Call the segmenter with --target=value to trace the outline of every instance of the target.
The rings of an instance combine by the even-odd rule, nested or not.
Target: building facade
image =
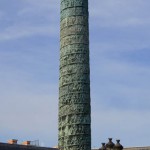
[[[51,148],[43,147],[28,145],[14,144],[3,143],[0,143],[0,150],[59,150],[56,148]]]

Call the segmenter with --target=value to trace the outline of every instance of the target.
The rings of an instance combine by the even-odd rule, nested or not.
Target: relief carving
[[[61,49],[60,54],[60,58],[66,55],[77,53],[83,53],[88,54],[89,50],[89,49],[88,45],[83,44],[79,43],[81,44],[75,44],[66,46],[62,48]]]
[[[59,90],[60,94],[59,92],[60,96],[60,97],[64,95],[67,95],[67,93],[72,93],[77,92],[81,93],[80,92],[84,93],[84,92],[88,94],[90,89],[89,84],[82,83],[78,82],[74,82],[74,83],[64,86],[60,87]]]
[[[78,7],[78,6],[87,8],[88,4],[88,2],[87,1],[79,0],[74,1],[76,0],[62,0],[61,3],[61,12],[64,8],[65,9],[69,7]]]
[[[79,16],[74,16],[68,17],[62,20],[60,24],[60,29],[62,30],[64,28],[68,28],[69,26],[78,25],[88,26],[87,22],[88,24],[88,17],[86,16],[81,16],[83,15]]]
[[[81,76],[81,74],[82,73],[78,72],[75,74],[68,74],[64,76],[61,76],[59,80],[60,80],[59,85],[60,87],[65,85],[70,84],[74,82],[75,82],[79,81],[77,82],[89,83],[89,74],[85,74]]]
[[[59,150],[91,150],[91,130],[90,125],[91,121],[90,114],[91,109],[90,106],[90,82],[89,71],[90,73],[89,66],[89,44],[88,7],[88,0],[61,0],[61,5],[60,32],[60,62],[59,93],[59,136]]]
[[[86,125],[81,124],[79,125],[73,124],[73,126],[72,124],[68,130],[68,135],[80,135],[85,134],[86,135],[90,134],[91,130],[90,129],[90,125],[86,124]]]
[[[62,68],[64,66],[76,63],[76,64],[80,63],[78,64],[88,64],[89,60],[89,59],[88,55],[83,53],[84,54],[80,53],[76,54],[78,53],[76,53],[74,54],[66,55],[59,60],[61,61],[60,68]]]
[[[88,12],[86,8],[82,7],[71,7],[73,8],[68,8],[61,11],[60,21],[61,19],[61,21],[66,18],[68,17],[75,16],[87,16],[88,14]]]
[[[90,143],[90,139],[91,140],[88,136],[70,136],[69,138],[65,138],[64,140],[64,144],[67,146],[74,145],[79,145],[79,143],[84,145],[85,144]]]
[[[70,114],[72,115],[68,115],[64,121],[60,121],[63,122],[59,124],[59,126],[60,128],[65,127],[70,125],[74,125],[81,124],[79,125],[84,124],[86,125],[91,123],[90,116],[87,114],[74,115]],[[69,133],[67,128],[65,128],[64,131],[65,133],[63,134],[67,133],[68,136]],[[60,134],[61,136],[63,132],[60,132]],[[59,117],[61,117],[60,115]],[[66,133],[65,131],[66,129]]]
[[[62,117],[60,116],[65,116],[69,115],[67,119],[64,121],[67,121],[69,123],[73,123],[74,121],[74,124],[76,120],[77,122],[76,121],[77,125],[79,123],[79,119],[80,117],[80,122],[82,123],[86,122],[87,123],[88,121],[86,115],[87,114],[90,112],[90,108],[89,104],[74,104],[73,106],[69,105],[66,105],[62,107],[59,107],[59,116]],[[78,114],[82,114],[83,115],[84,113],[84,117],[83,119],[81,115]]]
[[[84,74],[89,74],[89,68],[88,64],[86,65],[87,64],[82,65],[84,64],[71,64],[73,65],[64,66],[64,67],[60,69],[60,77],[64,76],[68,74],[72,74],[79,73],[83,75]]]
[[[87,93],[69,93],[69,94],[61,96],[59,99],[60,99],[59,106],[62,107],[65,105],[69,105],[78,103],[79,104],[86,104],[90,102],[88,102],[89,98],[89,95],[85,94]]]
[[[65,37],[61,39],[60,43],[60,47],[62,48],[69,45],[74,44],[88,44],[89,42],[88,36],[84,35],[72,35]]]
[[[90,150],[91,146],[90,148],[90,142],[89,144],[81,145],[76,145],[65,147],[65,150],[88,150],[86,149]]]
[[[67,28],[63,28],[65,29],[61,30],[60,37],[62,39],[64,37],[71,35],[79,34],[83,35],[88,36],[87,29],[88,31],[87,26],[79,25],[73,25],[75,26],[71,26]]]
[[[82,113],[85,113],[83,117],[83,115],[71,115],[68,117],[68,125],[77,124],[81,124],[79,125],[84,124],[90,124],[90,122],[89,115],[85,115],[89,113],[89,109],[85,110],[82,110],[82,112],[80,111]],[[76,113],[78,114],[80,112]]]

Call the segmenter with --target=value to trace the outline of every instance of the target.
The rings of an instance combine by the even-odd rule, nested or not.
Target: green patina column
[[[58,144],[60,149],[65,150],[91,150],[91,120],[90,113],[91,115],[90,98],[90,81],[89,58],[89,38],[88,15],[88,0],[61,0],[61,7],[60,30],[60,67],[59,90],[59,140]]]

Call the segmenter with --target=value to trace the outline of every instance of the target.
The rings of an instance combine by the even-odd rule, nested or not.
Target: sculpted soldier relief
[[[91,149],[90,144],[86,145],[88,144],[84,145],[76,145],[68,146],[66,147],[65,145],[64,149],[67,150],[88,150],[86,149],[90,150]]]
[[[83,68],[83,66],[80,62],[80,64],[72,63],[73,64],[69,64],[67,69],[66,65],[62,66],[61,67],[60,80],[61,78],[62,77],[67,75],[71,75],[70,76],[74,74],[80,74],[81,76],[81,74],[85,76],[89,76],[88,72],[89,73],[88,63],[87,65],[83,65],[85,66]],[[79,67],[80,68],[76,68],[73,66],[78,65]],[[85,67],[86,66],[87,66],[87,68]]]
[[[60,58],[66,55],[70,54],[79,53],[83,53],[88,54],[89,49],[88,45],[87,45],[80,43],[76,44],[78,43],[70,45],[69,45],[62,48],[61,49],[60,54]]]
[[[64,66],[76,63],[87,64],[88,64],[89,59],[88,55],[87,55],[83,53],[84,54],[80,53],[77,53],[73,54],[67,55],[63,57],[60,59],[62,63],[60,64],[60,68],[62,68]]]
[[[69,105],[78,103],[79,105],[80,103],[87,104],[88,102],[89,96],[85,93],[86,94],[82,93],[69,93],[69,94],[61,96],[59,99],[60,99],[59,107],[63,107],[65,105]]]
[[[61,131],[60,129],[59,136],[59,138],[64,139],[62,137],[66,136],[67,134],[67,136],[76,135],[81,135],[85,134],[86,135],[90,134],[90,127],[89,129],[90,125],[89,124],[83,125],[85,124],[78,125],[80,124],[75,124],[71,125],[67,127],[67,131],[65,135],[65,129],[63,129],[61,127],[60,125],[60,128],[61,129],[62,129]]]
[[[90,144],[82,145],[83,144],[79,145],[75,145],[66,147],[63,148],[66,150],[88,150],[86,149],[90,150],[91,148]]]
[[[63,122],[60,123],[59,126],[61,128],[61,127],[65,127],[67,125],[79,124],[79,123],[81,124],[90,124],[89,117],[85,119],[85,118],[83,118],[83,115],[82,118],[72,118],[69,120],[69,122],[66,121],[66,124]],[[67,134],[72,134],[72,132],[70,132],[67,130]],[[75,130],[74,132],[75,132],[75,134],[77,134],[75,131],[77,131]],[[75,121],[77,121],[76,123]],[[81,121],[81,123],[79,121]],[[78,134],[79,134],[79,131]],[[86,117],[86,116],[85,117]]]
[[[88,36],[84,35],[71,35],[66,37],[65,37],[61,39],[60,43],[60,47],[62,48],[70,44],[81,44],[79,43],[84,44],[88,44]]]
[[[88,26],[87,24],[88,20],[88,17],[86,16],[70,16],[72,17],[68,17],[62,20],[60,24],[60,28],[61,30],[68,27],[75,25],[79,25]]]
[[[72,7],[79,7],[77,6],[82,7],[83,7],[87,8],[88,6],[88,2],[85,0],[84,1],[80,0],[75,0],[77,1],[73,0],[62,0],[61,3],[61,11],[64,9],[68,8],[69,6],[69,8]]]
[[[59,137],[59,142],[61,143],[58,143],[62,145],[64,141],[64,138],[63,137]]]
[[[90,88],[89,65],[89,47],[88,16],[88,0],[61,0],[61,19],[60,28],[61,32],[60,37],[60,67],[59,90],[59,148],[63,150],[91,150],[91,132],[90,125],[91,121],[90,116]]]
[[[83,74],[88,74],[89,73],[89,69],[88,65],[83,64],[85,65],[81,64],[71,64],[73,65],[64,66],[64,67],[60,69],[60,77],[63,76],[70,74],[80,73]]]
[[[60,19],[62,20],[66,18],[66,17],[77,16],[87,16],[87,12],[88,13],[86,8],[82,7],[71,7],[73,8],[68,8],[61,11],[61,15]]]
[[[71,26],[67,28],[62,29],[61,31],[60,38],[63,39],[61,38],[65,37],[69,35],[80,34],[87,36],[88,36],[88,33],[85,31],[87,31],[87,27],[82,25],[73,25],[75,26]]]
[[[89,83],[89,74],[86,74],[81,76],[81,73],[77,73],[75,74],[71,74],[70,76],[70,74],[63,76],[60,77],[60,84],[59,82],[60,87],[68,84],[72,84],[71,83],[76,81],[85,83]]]
[[[76,125],[78,124],[75,124],[68,127],[68,135],[75,135],[86,134],[86,135],[90,134],[90,127],[89,129],[90,125],[88,124],[89,125],[85,124],[87,125],[80,124]]]
[[[83,53],[72,53],[74,54],[70,54],[66,55],[59,60],[63,62],[67,61],[69,65],[69,62],[72,62],[70,63],[75,62],[84,62],[82,61],[86,59],[85,63],[88,63],[89,57],[87,54]]]
[[[81,1],[83,0],[75,0],[77,1],[73,0],[62,0],[61,3],[61,11],[64,9],[72,7],[79,7],[77,6],[82,7],[83,7],[87,8],[88,6],[88,1],[87,0]]]
[[[83,145],[89,143],[90,143],[90,141],[91,139],[85,135],[86,136],[70,136],[69,138],[65,138],[64,140],[64,144],[67,146],[72,145],[79,145],[79,142],[81,144],[82,142]]]
[[[60,96],[67,95],[67,93],[72,93],[77,92],[81,93],[79,92],[85,93],[83,92],[88,93],[90,89],[89,85],[88,87],[89,84],[82,83],[76,82],[73,83],[65,86],[63,86],[59,89],[60,95]]]
[[[70,105],[66,105],[62,107],[59,107],[60,111],[59,112],[59,117],[69,115],[68,118],[68,120],[66,121],[70,122],[71,121],[72,123],[73,119],[75,121],[79,120],[79,118],[83,116],[79,115],[79,114],[83,114],[84,113],[85,114],[90,112],[90,106],[87,104],[74,104],[74,106]],[[71,117],[71,114],[76,114],[77,115],[75,119],[72,115]],[[81,121],[85,122],[87,121],[85,121],[86,119],[83,121],[82,119],[79,121],[83,122]]]

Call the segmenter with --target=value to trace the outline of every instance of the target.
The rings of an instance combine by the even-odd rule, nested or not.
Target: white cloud
[[[121,139],[121,143],[124,147],[143,146],[147,146],[148,140],[149,139],[148,136],[150,134],[149,130],[144,130],[147,129],[148,129],[150,124],[149,120],[147,118],[149,117],[150,113],[147,111],[142,112],[129,110],[121,110],[106,108],[104,110],[103,106],[99,106],[99,110],[95,111],[96,110],[93,110],[92,115],[92,128],[93,146],[99,148],[102,142],[108,142],[107,138],[111,137],[113,138],[113,142],[115,142],[116,139]],[[142,137],[143,138],[138,138],[138,137]],[[97,144],[95,143],[99,143],[99,145]]]
[[[105,39],[103,41],[102,36],[100,36],[98,37],[100,38],[95,40],[95,37],[91,37],[91,47],[90,45],[91,50],[91,54],[92,56],[96,53],[100,54],[100,56],[102,56],[106,54],[108,57],[109,53],[114,53],[114,54],[118,52],[118,56],[120,53],[120,52],[124,52],[128,53],[142,51],[146,49],[149,49],[150,45],[149,41],[148,43],[149,36],[145,37],[145,39],[141,38],[137,38],[137,36],[133,37],[130,36],[128,39],[128,37],[120,38],[119,40],[119,37],[115,39],[109,39],[111,38]],[[101,31],[97,31],[97,34],[100,34]]]
[[[20,1],[19,6],[15,9],[17,10],[12,11],[12,14],[6,13],[6,17],[2,20],[6,25],[0,29],[0,41],[2,41],[18,39],[26,37],[34,36],[35,35],[40,37],[41,35],[48,36],[55,36],[58,34],[59,24],[58,26],[59,17],[55,17],[56,13],[57,15],[59,11],[56,11],[58,6],[56,2],[51,0],[52,1],[46,0],[42,0],[44,1],[38,0],[27,0],[25,1]],[[1,12],[0,15],[1,17]],[[5,19],[6,18],[7,18],[7,20]]]
[[[149,108],[149,79],[150,73],[148,65],[141,65],[121,59],[121,56],[116,58],[111,55],[117,52],[120,56],[122,51],[137,53],[137,50],[149,49],[149,23],[149,0],[125,0],[127,1],[114,0],[104,1],[90,0],[90,29],[92,33],[91,40],[91,81],[92,87],[91,91],[92,97],[92,133],[93,145],[97,146],[108,137],[121,138],[122,142],[125,147],[128,145],[132,146],[144,144],[148,143],[149,131],[149,122],[148,118],[150,114],[145,108]],[[40,48],[31,42],[24,41],[23,46],[23,50],[18,49],[16,54],[16,43],[12,40],[23,40],[32,36],[38,36],[41,41],[40,35],[55,37],[58,36],[59,20],[59,5],[57,0],[23,0],[18,3],[18,9],[10,11],[14,14],[5,14],[7,19],[3,27],[0,31],[0,40],[3,47],[1,47],[1,58],[0,87],[0,100],[3,105],[0,105],[0,131],[4,138],[16,135],[21,139],[22,137],[26,138],[39,137],[47,145],[57,143],[57,114],[58,92],[58,78],[56,74],[58,66],[56,64],[58,58],[52,57],[59,51],[55,51],[58,47],[51,38],[49,39],[50,47],[41,44]],[[49,74],[49,81],[35,71],[37,66],[41,73],[50,63],[51,66],[43,74]],[[13,44],[11,53],[8,47],[10,40]],[[51,55],[45,55],[49,48]],[[113,32],[115,28],[119,28],[120,34],[116,30]],[[7,42],[4,47],[2,41]],[[49,63],[47,58],[45,62],[45,56],[49,58]],[[29,51],[22,51],[27,48]],[[130,104],[133,107],[127,108]],[[133,138],[132,142],[129,137]],[[27,68],[23,67],[26,64]],[[141,61],[136,59],[139,63]],[[127,30],[123,30],[127,27]]]
[[[59,7],[58,3],[59,5],[59,2],[58,1],[52,0],[42,0],[44,1],[38,0],[27,0],[23,3],[30,5],[32,6],[30,7],[35,7],[43,9],[43,10],[51,8],[56,9],[56,7]]]
[[[35,19],[39,19],[37,18],[38,16],[39,18],[40,19],[46,19],[52,22],[57,22],[55,21],[59,20],[59,17],[55,17],[56,14],[59,15],[59,6],[57,1],[51,0],[42,0],[44,1],[38,0],[27,0],[22,2],[24,2],[24,8],[18,11],[18,15],[19,17],[23,16],[23,17],[27,16],[29,17],[33,16]]]
[[[3,104],[3,106],[1,106],[1,112],[0,117],[1,125],[1,130],[5,128],[17,131],[18,130],[24,132],[23,130],[25,130],[28,132],[37,132],[35,131],[41,132],[43,129],[45,132],[51,130],[51,128],[55,128],[56,131],[58,130],[55,127],[57,126],[57,102],[56,104],[57,98],[54,94],[50,96],[51,95],[39,95],[41,94],[33,95],[25,95],[25,92],[23,93],[20,92],[23,92],[18,90],[18,92],[16,96],[8,93],[10,96],[5,97],[4,96],[2,101],[1,101]],[[16,122],[19,122],[18,126],[17,124],[16,126]],[[11,99],[11,95],[14,98],[12,99]],[[21,94],[21,96],[19,93],[18,95],[19,91]],[[5,109],[4,107],[5,105]],[[6,108],[7,106],[7,110]],[[28,124],[27,122],[28,120]],[[34,129],[33,127],[34,125]]]
[[[0,101],[2,105],[0,105],[0,131],[3,136],[4,142],[10,138],[16,138],[20,141],[21,140],[34,140],[38,138],[41,141],[47,142],[47,146],[51,145],[52,147],[54,143],[57,143],[57,126],[58,98],[58,94],[57,83],[55,84],[51,82],[43,83],[40,82],[38,83],[33,82],[31,73],[19,72],[15,71],[9,71],[0,74],[1,80],[1,84],[0,88],[1,94]],[[53,135],[53,140],[51,136],[51,135]]]
[[[55,37],[57,33],[58,33],[55,25],[50,26],[52,25],[35,26],[37,25],[33,26],[25,26],[20,24],[19,26],[19,24],[15,26],[11,26],[7,28],[3,31],[1,31],[0,36],[0,41],[1,41],[13,40],[27,37],[36,36],[34,35],[42,36],[40,35]]]
[[[96,1],[96,0],[90,2],[90,13],[92,22],[95,18],[97,22],[96,24],[97,26],[106,27],[116,27],[135,26],[144,25],[148,25],[150,24],[148,12],[149,12],[148,6],[150,5],[149,1],[145,0],[146,1],[138,0],[131,0],[121,1],[117,0],[101,1]]]
[[[94,99],[94,106],[100,107],[98,106],[101,105],[101,104],[109,108],[114,108],[130,110],[147,110],[150,106],[150,101],[149,103],[150,96],[149,89],[150,87],[148,83],[150,82],[149,79],[150,73],[149,66],[145,66],[128,62],[121,60],[115,60],[111,59],[107,60],[106,57],[103,61],[102,56],[100,60],[96,59],[95,62],[96,63],[100,65],[93,64],[92,66],[96,66],[92,68],[91,69],[91,81],[92,89],[91,87],[92,95],[92,99]]]

